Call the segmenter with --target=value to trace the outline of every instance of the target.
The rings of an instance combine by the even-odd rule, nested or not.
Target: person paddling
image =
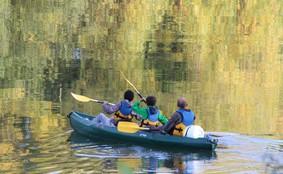
[[[156,97],[152,96],[148,96],[145,101],[147,105],[147,107],[142,107],[140,106],[142,101],[135,101],[132,107],[133,111],[140,116],[141,116],[142,122],[141,121],[141,126],[150,127],[157,127],[165,124],[169,121],[168,120],[161,112],[156,106]]]
[[[134,115],[135,115],[132,111],[132,102],[134,98],[134,94],[131,90],[127,90],[124,94],[124,99],[116,104],[114,105],[109,104],[108,102],[104,102],[102,106],[105,113],[106,112],[108,114],[113,114],[114,123],[115,125],[120,121],[130,121],[132,120]]]
[[[183,132],[187,126],[192,125],[193,125],[196,117],[195,116],[194,112],[189,109],[188,104],[185,98],[184,97],[180,97],[177,101],[177,106],[180,108],[175,112],[174,112],[167,124],[163,127],[161,132],[164,133],[168,133],[172,135],[181,136],[183,136]]]

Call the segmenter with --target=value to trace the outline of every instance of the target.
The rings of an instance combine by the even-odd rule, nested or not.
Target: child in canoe
[[[140,116],[141,116],[142,121],[140,126],[147,127],[157,127],[165,124],[169,121],[168,120],[161,112],[156,106],[156,97],[152,96],[148,96],[145,102],[147,106],[146,107],[142,107],[140,106],[142,101],[137,101],[133,104],[132,109],[134,112]]]
[[[107,102],[104,102],[102,106],[105,113],[109,114],[113,114],[114,115],[110,118],[107,117],[102,113],[97,116],[94,121],[95,122],[99,124],[101,124],[109,126],[116,126],[119,121],[132,121],[133,117],[139,118],[139,116],[138,116],[133,113],[132,106],[132,102],[134,98],[134,94],[131,90],[127,90],[124,94],[124,99],[114,105]]]

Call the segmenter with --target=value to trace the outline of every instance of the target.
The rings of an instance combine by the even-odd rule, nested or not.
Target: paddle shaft
[[[137,91],[136,90],[137,95],[145,102],[146,102],[146,99]]]
[[[97,103],[102,104],[104,103],[104,101],[92,99],[91,101],[93,101]]]
[[[120,71],[122,75],[129,85],[133,87],[138,96],[144,101],[147,101],[145,99],[138,90],[126,77],[122,71]]]
[[[88,102],[92,101],[100,104],[104,104],[106,102],[104,101],[90,98],[86,96],[76,94],[71,92],[71,95],[77,100],[81,102]],[[107,102],[109,103],[107,104],[114,105],[115,105],[115,104]]]
[[[100,104],[104,104],[105,102],[105,101],[93,99],[90,100],[92,101]],[[107,102],[107,103],[111,105],[115,105],[115,104]]]

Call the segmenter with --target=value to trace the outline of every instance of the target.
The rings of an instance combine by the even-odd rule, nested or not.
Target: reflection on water
[[[75,150],[74,155],[78,157],[83,157],[103,159],[112,160],[113,163],[119,163],[111,170],[116,170],[120,173],[145,173],[143,172],[150,173],[162,172],[173,173],[198,173],[202,170],[202,166],[205,162],[216,158],[216,152],[199,152],[195,153],[189,152],[181,152],[177,153],[165,151],[160,151],[146,148],[139,146],[127,145],[129,144],[113,143],[109,144],[108,142],[104,142],[98,139],[94,139],[90,140],[81,136],[73,131],[69,139],[71,148]]]
[[[179,0],[165,1],[161,0],[109,1],[103,2],[82,0],[38,1],[2,0],[0,6],[0,129],[0,172],[24,173],[22,172],[41,173],[56,171],[64,173],[103,170],[115,173],[122,169],[144,173],[156,170],[173,172],[184,171],[188,173],[225,172],[234,170],[238,172],[247,172],[254,170],[264,173],[275,173],[282,170],[282,157],[277,158],[282,151],[282,144],[269,139],[283,139],[282,94],[283,27],[282,13],[283,1],[279,0],[267,1],[251,0],[221,1],[189,1]],[[120,73],[120,69],[145,95],[157,95],[158,105],[168,117],[176,108],[176,100],[180,95],[188,98],[190,106],[197,115],[197,123],[207,131],[228,132],[236,132],[251,136],[265,137],[268,139],[255,139],[239,135],[224,135],[223,142],[217,152],[217,158],[204,158],[198,155],[179,155],[167,152],[156,152],[150,153],[148,149],[142,149],[147,156],[133,150],[133,156],[141,159],[119,157],[114,159],[115,154],[121,148],[105,144],[105,147],[92,142],[93,150],[110,148],[113,156],[105,160],[85,149],[73,149],[74,144],[67,142],[70,128],[65,115],[73,109],[97,115],[101,110],[99,105],[91,103],[77,103],[70,95],[71,91],[99,99],[115,102],[121,98],[124,90],[129,88]],[[131,162],[139,166],[129,169]],[[82,157],[77,154],[95,155]],[[255,162],[253,170],[249,165]],[[79,164],[78,168],[68,168]],[[130,151],[121,154],[127,156]]]
[[[1,126],[0,130],[1,134],[0,153],[1,172],[8,173],[17,173],[21,172],[34,173],[68,173],[72,172],[79,173],[93,172],[104,173],[186,173],[208,173],[217,171],[225,173],[237,172],[260,173],[281,173],[282,169],[283,141],[247,136],[234,133],[223,133],[211,132],[219,137],[219,148],[214,152],[201,151],[195,152],[186,151],[178,152],[166,151],[139,146],[131,145],[124,143],[110,142],[106,140],[98,139],[89,139],[71,131],[65,123],[65,119],[54,115],[49,118],[51,122],[54,117],[58,119],[59,123],[58,126],[53,126],[45,120],[46,125],[48,129],[40,129],[37,125],[44,120],[26,116],[22,117],[13,115],[5,115],[5,117],[1,117]]]

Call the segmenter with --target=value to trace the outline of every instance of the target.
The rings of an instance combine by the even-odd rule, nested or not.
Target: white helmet
[[[191,126],[187,126],[183,132],[183,136],[191,138],[204,138],[204,131],[200,126],[196,125],[189,125]]]

